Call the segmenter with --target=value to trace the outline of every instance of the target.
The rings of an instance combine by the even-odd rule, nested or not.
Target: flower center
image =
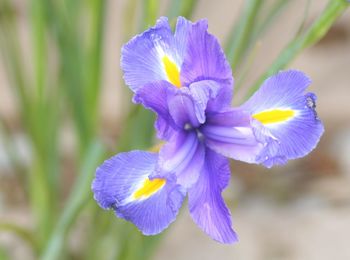
[[[193,131],[195,132],[197,137],[199,141],[203,141],[204,140],[204,136],[200,129],[200,127],[193,127],[190,123],[186,123],[184,126],[184,130],[189,131]]]

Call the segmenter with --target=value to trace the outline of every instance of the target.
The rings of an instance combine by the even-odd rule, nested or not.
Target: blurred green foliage
[[[35,256],[41,259],[143,259],[149,258],[161,237],[144,237],[130,224],[115,218],[113,213],[101,211],[93,200],[90,185],[96,168],[103,159],[111,155],[99,134],[100,120],[99,105],[101,89],[103,46],[107,1],[39,0],[24,1],[27,14],[30,19],[31,58],[29,68],[24,60],[25,54],[21,46],[18,28],[18,14],[15,4],[9,0],[0,0],[0,47],[7,75],[17,99],[22,125],[31,146],[33,159],[29,168],[23,166],[11,146],[14,136],[4,120],[0,118],[1,134],[6,139],[6,151],[11,159],[13,168],[21,176],[23,188],[28,194],[28,201],[35,220],[35,226],[28,230],[14,223],[0,222],[0,230],[14,233],[31,247]],[[246,0],[240,16],[234,25],[225,45],[225,51],[234,71],[244,63],[258,40],[285,10],[290,1],[282,0],[261,1],[253,0]],[[249,96],[257,89],[263,79],[288,65],[297,54],[319,40],[348,6],[345,0],[330,0],[328,5],[317,19],[307,28],[294,37],[269,68],[248,91]],[[161,0],[129,0],[125,6],[125,18],[122,24],[125,40],[153,24],[159,15],[167,15],[172,25],[179,14],[190,19],[198,3],[194,0],[169,0],[165,13],[160,13]],[[151,146],[153,142],[153,114],[140,107],[135,106],[126,118],[119,140],[113,153],[134,148],[143,149]],[[62,166],[63,155],[58,147],[62,138],[61,128],[67,121],[74,125],[77,147],[74,162],[75,182],[67,199],[62,202],[62,188],[65,184],[60,176],[64,170]],[[72,251],[67,242],[83,215],[85,223],[82,247],[78,253]],[[1,247],[0,255],[5,258],[6,252]],[[52,62],[52,52],[59,58]],[[143,10],[140,18],[137,10]]]

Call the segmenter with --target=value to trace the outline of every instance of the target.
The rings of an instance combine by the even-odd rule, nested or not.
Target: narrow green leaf
[[[190,19],[195,8],[198,2],[197,0],[172,0],[171,2],[170,0],[169,6],[167,11],[167,15],[170,21],[171,21],[177,17],[180,16],[182,16],[188,19]]]
[[[235,71],[238,65],[241,61],[245,54],[248,46],[250,45],[249,43],[252,36],[254,26],[257,20],[257,18],[263,2],[259,0],[246,0],[245,3],[244,10],[241,15],[238,22],[233,28],[226,44],[225,51],[228,60],[231,64],[233,70]]]
[[[86,95],[87,97],[85,103],[88,104],[87,108],[89,109],[88,113],[91,121],[90,126],[96,129],[97,123],[98,111],[98,103],[101,84],[102,70],[102,51],[104,26],[105,8],[105,0],[97,1],[92,0],[90,3],[91,25],[91,31],[89,37],[87,54],[85,56],[87,59],[86,68],[88,80],[87,79]]]
[[[45,9],[42,4],[42,0],[31,0],[31,14],[32,30],[33,52],[34,56],[33,61],[34,65],[36,92],[39,103],[39,105],[42,101],[43,97],[44,86],[46,82],[47,68],[47,51],[46,30],[46,26],[45,17],[46,19]]]
[[[252,44],[254,44],[261,35],[270,27],[272,23],[276,21],[276,20],[291,2],[287,0],[276,0],[269,9],[262,19],[257,22],[253,29]]]
[[[270,67],[255,83],[249,90],[246,96],[246,100],[257,90],[262,82],[268,77],[274,74],[280,70],[284,68],[304,49],[309,47],[314,44],[322,38],[327,32],[336,20],[339,16],[340,17],[349,5],[345,0],[330,0],[318,19],[317,18],[310,27],[305,33],[294,39],[284,48],[277,58]]]
[[[145,29],[153,25],[157,19],[158,17],[159,8],[160,2],[159,0],[143,0],[143,20],[141,23],[141,30],[144,29]]]
[[[51,260],[60,259],[60,255],[64,246],[68,232],[89,198],[92,194],[90,190],[91,183],[97,166],[101,159],[102,154],[104,153],[104,149],[99,142],[95,141],[89,145],[87,151],[83,159],[82,166],[78,177],[62,213],[56,226],[40,259]]]
[[[153,140],[153,135],[154,131],[153,127],[155,116],[151,111],[147,110],[140,106],[134,106],[126,119],[125,126],[119,139],[118,150],[121,151],[127,151],[131,149],[147,149],[152,146]]]

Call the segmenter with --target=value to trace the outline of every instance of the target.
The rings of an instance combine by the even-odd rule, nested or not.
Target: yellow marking
[[[158,153],[164,144],[164,142],[160,142],[162,143],[159,143],[155,145],[148,149],[148,151],[153,152],[154,152]]]
[[[140,188],[132,194],[134,199],[147,198],[154,194],[155,193],[159,190],[165,185],[166,181],[165,179],[156,178],[152,180],[150,180],[147,178],[144,182],[141,188]]]
[[[162,59],[163,64],[169,81],[170,82],[174,85],[179,88],[181,87],[180,74],[179,70],[176,64],[172,61],[166,56],[165,55]]]
[[[253,118],[259,121],[263,124],[269,124],[278,123],[286,121],[291,118],[295,115],[295,111],[289,109],[285,110],[275,109],[274,110],[266,111],[261,112],[253,115]]]

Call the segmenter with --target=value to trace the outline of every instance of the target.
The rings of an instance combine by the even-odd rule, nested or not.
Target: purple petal
[[[154,81],[164,80],[168,80],[167,74],[165,70],[162,60],[164,56],[170,57],[173,62],[180,68],[183,58],[178,52],[177,50],[181,43],[176,43],[170,27],[167,18],[161,17],[157,22],[155,26],[136,36],[123,46],[121,57],[121,66],[124,72],[124,78],[126,83],[134,92],[143,86]],[[186,41],[181,44],[186,44]]]
[[[194,186],[189,191],[189,208],[191,216],[195,223],[207,234],[216,241],[223,243],[232,243],[238,241],[237,236],[232,227],[231,217],[229,209],[226,206],[221,195],[222,190],[227,186],[230,178],[230,172],[228,160],[220,155],[217,154],[209,149],[206,149],[205,163],[198,180]]]
[[[159,172],[162,172],[166,174],[170,172],[176,174],[177,179],[177,183],[186,188],[190,187],[197,181],[199,174],[204,162],[204,157],[205,151],[204,144],[198,140],[197,134],[193,131],[184,131],[180,132],[177,132],[169,142],[164,145],[160,151],[159,158]]]
[[[194,82],[205,80],[212,80],[216,81],[223,86],[220,90],[218,102],[213,101],[210,105],[210,110],[216,111],[223,107],[230,105],[233,92],[233,80],[231,68],[225,57],[224,53],[219,44],[216,38],[208,33],[207,30],[208,25],[206,20],[200,20],[192,26],[188,36],[188,45],[187,50],[181,69],[180,78],[181,76],[181,81],[184,85],[188,86]]]
[[[187,124],[188,124],[193,127],[198,127],[200,124],[195,112],[195,105],[193,100],[188,91],[178,91],[176,94],[171,97],[168,98],[168,106],[169,112],[172,118],[175,123],[180,129],[184,129],[186,125]],[[184,88],[183,90],[188,90],[188,88]]]
[[[133,151],[126,153],[121,153],[107,160],[97,169],[95,178],[92,185],[92,189],[95,199],[100,206],[105,209],[113,208],[118,216],[132,222],[146,235],[151,235],[156,234],[168,227],[170,223],[174,221],[183,201],[185,194],[184,190],[171,178],[164,179],[166,181],[151,193],[146,193],[141,196],[135,195],[149,178],[150,175],[154,173],[158,158],[157,154],[139,151]]]
[[[187,124],[191,125],[191,127],[197,127],[206,121],[205,114],[207,107],[208,102],[216,97],[220,86],[214,81],[208,80],[204,80],[191,84],[187,89],[187,87],[179,89],[177,93],[172,97],[168,97],[169,112],[177,125],[182,129]]]
[[[248,112],[237,109],[231,109],[231,110],[214,114],[208,114],[206,124],[199,129],[204,136],[206,145],[218,153],[231,158],[250,163],[256,163],[256,158],[260,153],[264,146],[263,142],[257,138],[251,125],[251,118]]]
[[[166,81],[158,81],[147,84],[136,92],[134,98],[134,102],[143,104],[147,108],[152,110],[157,113],[158,117],[156,124],[157,133],[159,138],[168,140],[175,131],[183,130],[185,128],[186,124],[192,127],[197,127],[206,121],[205,114],[208,102],[216,97],[220,86],[215,81],[207,80],[196,82],[187,87],[176,89],[173,85]]]
[[[183,17],[178,17],[176,27],[174,36],[175,40],[176,47],[178,52],[179,56],[183,58],[186,52],[187,48],[188,37],[188,33],[189,33],[193,24],[193,23],[187,20]]]
[[[261,123],[259,127],[255,127],[255,134],[268,136],[271,140],[270,144],[261,154],[259,160],[269,167],[275,164],[283,164],[289,159],[293,159],[303,157],[315,148],[320,138],[324,131],[323,125],[317,116],[315,109],[316,105],[316,96],[312,93],[304,93],[311,82],[310,79],[301,72],[293,70],[289,70],[277,74],[267,79],[260,88],[246,103],[242,105],[242,109],[249,111],[254,118]],[[263,113],[267,112],[274,116],[267,120]],[[277,116],[287,113],[280,120]],[[274,111],[278,113],[273,114]]]
[[[208,103],[212,102],[214,100],[219,99],[221,98],[217,97],[221,87],[218,83],[212,80],[204,80],[193,83],[189,86],[190,92],[195,104],[195,113],[198,120],[202,125],[206,120],[205,113],[207,110]]]
[[[168,101],[169,97],[173,96],[179,91],[173,85],[166,81],[155,81],[147,84],[136,92],[133,100],[136,103],[140,103],[145,107],[157,113],[157,120],[155,124],[155,128],[157,129],[157,134],[159,138],[164,140],[168,140],[175,130],[178,128],[169,112],[169,106]]]

